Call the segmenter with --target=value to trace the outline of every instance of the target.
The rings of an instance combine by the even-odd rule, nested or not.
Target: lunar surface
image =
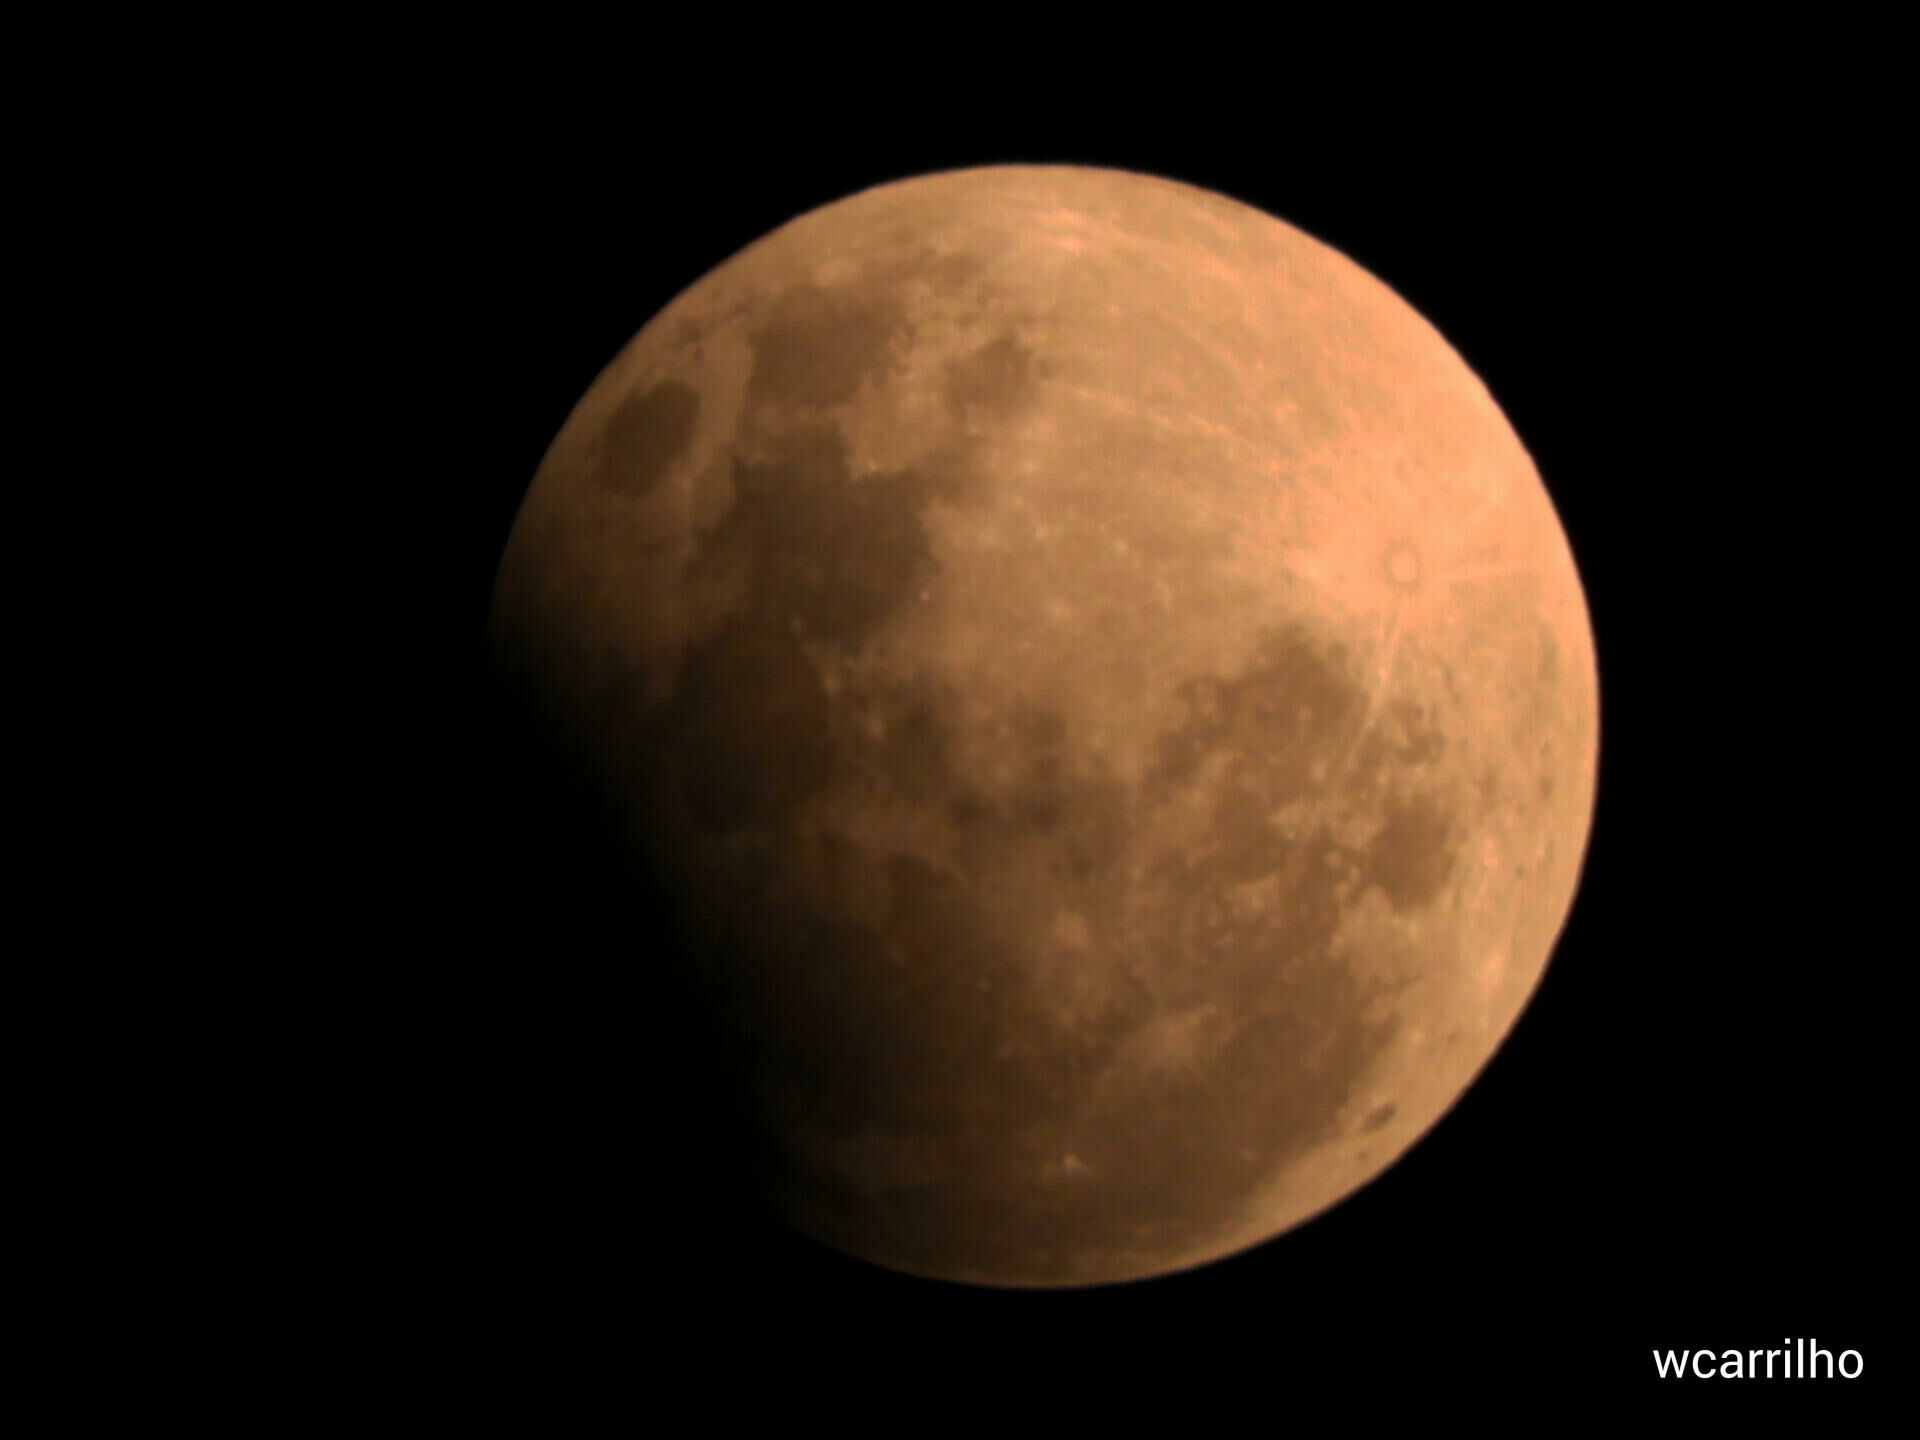
[[[1549,495],[1502,412],[1454,350],[1387,287],[1326,246],[1238,202],[1159,178],[1072,167],[1005,167],[933,175],[867,191],[791,222],[691,285],[613,359],[562,427],[524,499],[497,577],[490,634],[499,665],[615,812],[637,883],[673,896],[674,950],[709,1009],[773,1208],[801,1232],[867,1260],[920,1275],[1014,1287],[1096,1284],[1184,1269],[1263,1242],[1336,1203],[1385,1169],[1456,1101],[1511,1028],[1547,964],[1575,890],[1591,816],[1597,751],[1597,673],[1580,582]]]

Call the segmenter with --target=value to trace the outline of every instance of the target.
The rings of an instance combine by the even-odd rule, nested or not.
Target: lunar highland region
[[[675,957],[699,993],[742,1102],[769,1204],[799,1231],[868,1261],[923,1275],[995,1286],[1087,1285],[1167,1273],[1234,1253],[1298,1225],[1377,1176],[1455,1102],[1507,1034],[1540,978],[1574,895],[1593,805],[1598,703],[1591,635],[1575,566],[1546,489],[1503,414],[1457,353],[1396,295],[1336,252],[1258,210],[1169,180],[1073,167],[995,167],[886,184],[793,221],[693,284],[619,353],[567,420],[534,478],[498,571],[491,627],[494,655],[551,742],[611,805],[637,884],[671,897]]]

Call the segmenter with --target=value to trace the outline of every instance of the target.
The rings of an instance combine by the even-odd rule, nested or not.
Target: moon
[[[1578,573],[1549,494],[1501,409],[1446,341],[1390,289],[1331,248],[1238,201],[1158,177],[1076,166],[1007,166],[935,174],[870,189],[786,224],[691,285],[618,354],[572,411],[535,474],[500,562],[490,621],[491,653],[554,747],[608,802],[636,889],[671,896],[673,946],[744,1108],[743,1136],[774,1212],[803,1234],[865,1260],[922,1276],[1004,1287],[1090,1286],[1184,1270],[1272,1240],[1378,1177],[1455,1103],[1506,1037],[1541,977],[1575,894],[1592,814],[1598,737],[1596,657]]]

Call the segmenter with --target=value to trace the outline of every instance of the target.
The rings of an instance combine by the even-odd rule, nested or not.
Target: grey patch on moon
[[[1454,826],[1448,814],[1426,797],[1411,797],[1394,801],[1388,808],[1386,822],[1368,850],[1368,875],[1397,910],[1409,910],[1429,903],[1438,896],[1452,872],[1454,861]]]
[[[1197,675],[1178,687],[1189,713],[1186,722],[1160,738],[1150,788],[1191,782],[1203,758],[1223,751],[1246,757],[1262,800],[1275,807],[1306,793],[1314,783],[1314,764],[1330,764],[1367,708],[1367,694],[1347,672],[1344,647],[1320,648],[1303,628],[1270,630],[1263,636],[1251,664],[1236,677]]]
[[[1543,689],[1555,689],[1559,680],[1559,645],[1553,627],[1549,624],[1543,624],[1540,629],[1540,659],[1538,679]]]
[[[775,457],[765,463],[735,462],[732,473],[734,504],[706,537],[702,560],[739,556],[752,570],[750,609],[771,625],[795,627],[799,633],[849,648],[858,646],[924,584],[933,562],[921,514],[942,484],[938,477],[912,471],[855,479],[849,474],[843,444],[836,430],[824,427],[791,432],[780,439]]]
[[[664,380],[644,392],[626,397],[608,420],[599,443],[594,472],[597,482],[607,490],[633,498],[646,497],[664,480],[672,464],[686,453],[691,444],[700,403],[698,395],[685,384]]]
[[[974,351],[947,362],[944,392],[948,405],[961,416],[977,413],[999,418],[1013,413],[1032,393],[1035,374],[1034,356],[1013,335],[1003,335]]]
[[[820,407],[837,405],[853,399],[863,380],[884,374],[890,365],[896,339],[909,329],[905,305],[883,287],[827,290],[807,285],[785,293],[753,332],[754,365],[747,393],[749,407],[798,405]]]

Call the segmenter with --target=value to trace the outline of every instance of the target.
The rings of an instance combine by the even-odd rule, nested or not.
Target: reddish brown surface
[[[1336,254],[1258,212],[1170,182],[1082,169],[968,171],[874,190],[790,224],[702,280],[653,321],[594,384],[552,446],[517,522],[495,591],[496,652],[624,814],[638,863],[677,895],[687,961],[725,1019],[729,1053],[756,1115],[774,1202],[806,1233],[900,1269],[987,1283],[1075,1285],[1195,1265],[1275,1234],[1363,1185],[1435,1121],[1493,1052],[1539,977],[1572,895],[1592,806],[1596,735],[1595,665],[1578,581],[1546,493],[1502,415],[1455,354],[1394,295]]]

